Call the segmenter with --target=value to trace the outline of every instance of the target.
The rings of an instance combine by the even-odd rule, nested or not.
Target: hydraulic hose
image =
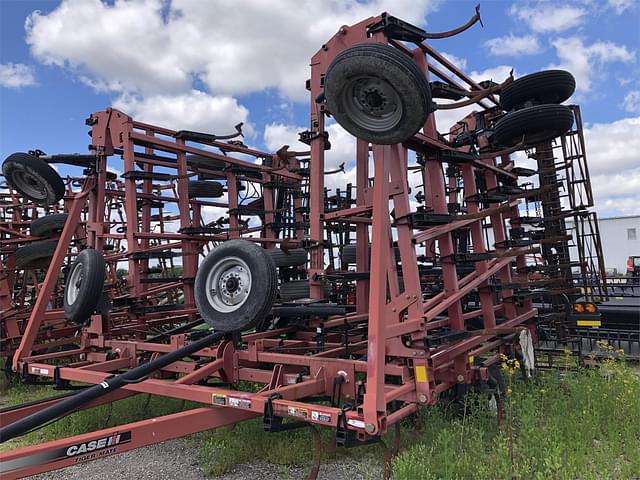
[[[172,363],[184,357],[192,354],[224,338],[224,333],[216,332],[177,350],[166,354],[155,360],[146,363],[121,374],[106,379],[101,383],[88,388],[77,393],[62,401],[1,428],[0,429],[0,443],[10,440],[61,416],[69,413],[98,398],[129,384],[141,381],[151,373]]]

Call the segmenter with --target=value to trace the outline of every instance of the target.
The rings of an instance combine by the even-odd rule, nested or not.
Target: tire
[[[63,180],[53,168],[43,160],[33,155],[25,153],[14,153],[7,158],[3,163],[2,168],[3,173],[10,185],[21,194],[26,197],[31,201],[39,205],[53,205],[63,198],[65,192],[65,188]]]
[[[194,198],[198,197],[203,198],[218,198],[224,196],[224,188],[222,184],[216,181],[208,181],[198,180],[188,182],[188,194],[189,198]]]
[[[46,269],[49,265],[57,244],[57,240],[44,240],[42,241],[37,241],[19,248],[15,251],[14,255],[16,267],[22,269]]]
[[[290,249],[286,251],[279,248],[274,248],[266,250],[276,267],[281,267],[300,266],[306,264],[307,260],[307,251],[302,248]]]
[[[47,237],[57,235],[62,231],[67,220],[68,214],[64,213],[59,214],[53,214],[38,218],[31,223],[30,232],[32,236],[43,237]]]
[[[413,136],[424,124],[431,109],[431,94],[429,84],[424,73],[408,56],[390,45],[369,43],[356,45],[346,49],[338,54],[327,69],[324,85],[324,92],[328,109],[338,123],[352,135],[375,144],[392,144],[404,142]]]
[[[551,140],[567,132],[573,124],[573,114],[570,108],[562,105],[547,104],[530,107],[509,113],[497,122],[494,127],[494,141],[509,148],[523,140],[525,145],[531,145]]]
[[[70,320],[77,323],[84,323],[95,311],[102,297],[106,267],[103,255],[95,249],[89,248],[79,253],[69,270],[64,292],[64,309],[66,317]]]
[[[308,280],[297,280],[284,283],[280,286],[280,296],[282,300],[295,300],[310,297],[310,285]]]
[[[526,102],[530,101],[540,104],[559,104],[571,97],[575,90],[576,84],[573,76],[570,72],[562,70],[547,70],[524,76],[514,81],[503,88],[500,94],[500,104],[503,109],[508,111],[520,106]]]
[[[273,261],[265,249],[249,241],[237,239],[224,242],[209,253],[197,271],[194,288],[196,306],[204,321],[217,331],[232,332],[248,330],[262,322],[271,309],[277,293],[277,271]]]

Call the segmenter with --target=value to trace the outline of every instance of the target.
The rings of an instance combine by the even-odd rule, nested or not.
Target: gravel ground
[[[205,476],[198,463],[197,450],[188,440],[180,439],[126,452],[122,454],[35,476],[29,477],[34,480],[103,480],[107,478],[117,478],[142,480],[146,479],[161,480],[167,479],[196,480],[211,478]],[[215,478],[219,480],[237,480],[270,479],[293,480],[304,479],[310,470],[306,468],[286,467],[264,463],[256,463],[240,466],[228,474]],[[335,480],[339,479],[364,480],[383,478],[380,465],[373,465],[367,461],[347,459],[339,462],[321,464],[318,480]]]

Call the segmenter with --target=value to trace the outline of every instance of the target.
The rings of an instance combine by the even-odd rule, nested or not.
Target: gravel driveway
[[[122,454],[35,476],[29,478],[36,480],[102,480],[116,478],[142,480],[146,479],[161,480],[175,479],[184,480],[198,480],[207,478],[199,466],[197,449],[188,440],[178,439],[126,452]],[[346,459],[339,462],[321,464],[318,480],[335,480],[340,479],[365,480],[382,478],[382,470],[379,464],[372,464],[366,460],[359,460]],[[304,479],[308,472],[307,468],[292,468],[263,463],[257,463],[248,465],[239,466],[236,470],[220,477],[213,477],[219,480],[230,480],[279,479],[293,480]]]

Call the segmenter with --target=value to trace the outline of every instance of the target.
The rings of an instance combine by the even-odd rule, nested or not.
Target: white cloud
[[[638,167],[640,163],[640,134],[640,116],[618,120],[611,123],[597,123],[584,130],[590,172],[595,175],[610,173],[613,167],[618,172],[627,169]]]
[[[459,57],[453,54],[445,52],[440,52],[447,60],[462,70],[465,70],[467,66],[467,59]]]
[[[623,106],[627,112],[640,113],[640,91],[636,90],[635,91],[631,91],[625,95],[623,102]]]
[[[7,63],[5,64],[0,64],[0,86],[17,89],[26,86],[36,85],[32,67],[19,63],[16,64],[12,63]]]
[[[610,123],[598,123],[584,129],[587,159],[591,176],[591,182],[595,200],[596,209],[601,216],[626,215],[640,214],[640,156],[640,137],[637,133],[640,129],[640,116],[618,120]]]
[[[514,4],[510,10],[511,15],[527,24],[534,32],[556,32],[563,31],[578,26],[585,20],[587,12],[585,9],[574,6],[560,6],[555,2],[543,3],[533,6],[524,6],[520,4]]]
[[[605,75],[606,69],[601,68],[606,64],[619,62],[628,63],[635,61],[635,52],[630,50],[625,45],[619,45],[609,41],[597,41],[590,45],[585,45],[581,38],[574,36],[563,38],[558,38],[552,41],[552,45],[555,47],[560,63],[551,66],[548,68],[558,68],[570,71],[576,79],[576,91],[583,93],[592,91],[592,75]]]
[[[175,95],[152,95],[141,98],[133,95],[122,95],[114,101],[114,107],[140,121],[169,127],[175,130],[185,129],[220,134],[233,133],[235,125],[241,122],[245,122],[244,131],[245,135],[252,136],[253,128],[249,121],[249,111],[234,98],[226,96],[214,96],[195,89],[187,93]]]
[[[536,36],[532,35],[520,36],[514,36],[513,33],[505,36],[493,38],[485,42],[485,46],[489,49],[490,54],[498,56],[514,56],[531,55],[539,53],[541,51],[541,47]]]
[[[197,0],[174,0],[170,3],[159,0],[144,0],[133,2],[117,0],[112,6],[97,0],[65,0],[49,14],[34,12],[26,21],[27,41],[34,55],[42,62],[69,68],[81,75],[84,82],[99,90],[149,94],[173,94],[185,92],[192,88],[194,78],[200,78],[214,94],[237,95],[272,88],[286,97],[298,100],[308,99],[304,84],[309,74],[309,58],[344,24],[350,24],[387,10],[412,23],[423,24],[425,15],[436,8],[439,0],[373,0],[367,3],[355,0],[322,2],[308,0],[304,2],[248,0],[241,5],[231,0],[208,2]]]
[[[614,9],[617,14],[619,15],[623,13],[628,9],[634,6],[635,0],[608,0],[608,6]]]

